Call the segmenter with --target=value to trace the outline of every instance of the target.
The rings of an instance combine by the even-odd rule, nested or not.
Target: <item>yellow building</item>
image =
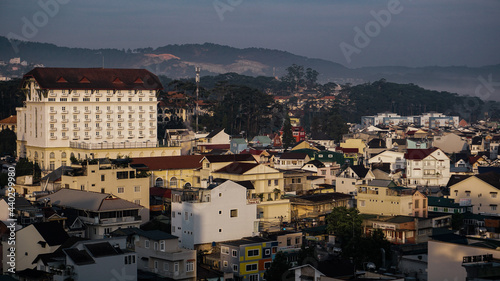
[[[489,172],[471,176],[457,176],[453,178],[456,183],[449,187],[450,193],[449,198],[453,199],[462,206],[471,206],[473,214],[481,214],[498,215],[500,212],[498,205],[500,205],[499,197],[500,189],[500,175],[493,172]]]
[[[62,174],[61,181],[61,187],[71,189],[94,192],[107,193],[145,207],[146,211],[142,214],[144,223],[149,220],[149,180],[147,172],[138,170],[131,167],[124,161],[113,164],[108,159],[98,160],[101,163],[84,165],[75,168],[71,167]]]
[[[388,216],[395,216],[399,215],[408,216],[413,216],[414,212],[413,207],[413,196],[414,190],[398,186],[392,180],[373,180],[367,184],[362,184],[357,187],[357,193],[356,197],[357,201],[357,206],[361,214],[372,214]]]
[[[364,155],[366,151],[366,146],[365,142],[361,139],[348,139],[343,142],[341,142],[339,146],[343,148],[357,148],[359,153]]]
[[[198,170],[203,166],[201,160],[205,157],[202,155],[186,155],[184,156],[149,157],[141,158],[134,158],[132,161],[133,164],[143,164],[147,166],[151,174],[149,186],[173,188],[179,188],[200,187],[200,174]]]

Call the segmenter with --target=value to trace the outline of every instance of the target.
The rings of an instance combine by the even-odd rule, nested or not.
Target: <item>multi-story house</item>
[[[357,189],[356,185],[364,184],[376,178],[373,173],[370,169],[366,168],[362,165],[357,165],[355,166],[349,166],[339,174],[336,178],[336,191],[347,194],[356,194]]]
[[[203,159],[204,155],[183,155],[181,156],[173,156],[153,157],[135,158],[132,160],[132,164],[143,164],[147,166],[151,175],[150,178],[150,186],[166,188],[179,188],[200,187],[201,185],[200,178],[198,170],[202,168],[201,160]]]
[[[387,150],[382,152],[367,160],[370,165],[382,163],[384,164],[386,163],[390,164],[390,168],[391,172],[395,172],[397,170],[406,168],[405,167],[405,162],[404,153]]]
[[[450,159],[440,148],[432,148],[430,149],[409,149],[405,155],[406,163],[406,168],[407,184],[412,187],[420,185],[429,186],[446,186],[450,177]]]
[[[137,265],[138,259],[136,253],[126,250],[126,243],[125,238],[116,238],[97,240],[86,240],[77,242],[70,247],[62,247],[53,253],[47,254],[39,254],[33,262],[36,266],[37,270],[46,272],[52,276],[53,280],[59,281],[66,280],[133,280],[137,280]]]
[[[196,250],[183,249],[179,247],[178,237],[159,230],[151,230],[147,231],[136,228],[127,228],[123,229],[119,229],[113,232],[112,236],[127,236],[127,249],[135,252],[138,256],[137,269],[153,272],[161,276],[175,280],[192,281],[196,280]]]
[[[395,216],[399,215],[408,216],[418,216],[427,217],[427,201],[426,196],[412,189],[399,186],[390,180],[373,180],[367,184],[362,184],[357,187],[358,191],[356,196],[358,210],[363,214],[371,214],[389,216]]]
[[[219,185],[214,185],[205,190],[200,190],[198,195],[192,200],[183,201],[179,196],[173,196],[171,216],[172,222],[172,235],[179,236],[181,247],[189,249],[194,249],[197,245],[237,239],[247,236],[253,236],[258,234],[257,203],[255,200],[247,200],[247,188],[231,181],[227,181]]]
[[[210,177],[214,178],[212,177],[212,172],[216,171],[233,163],[257,163],[253,155],[249,154],[236,154],[232,155],[206,155],[202,158],[201,163],[202,164],[201,169],[198,169],[198,171],[201,183],[201,187],[204,188],[208,187]]]
[[[73,224],[66,226],[71,229],[76,228],[85,228],[85,238],[94,239],[101,239],[107,236],[113,231],[119,228],[135,227],[139,227],[143,221],[140,214],[143,207],[134,203],[112,196],[109,194],[69,189],[62,189],[56,192],[38,199],[39,203],[52,205],[52,207],[69,218],[73,218]],[[150,210],[144,209],[148,212]]]
[[[449,187],[450,193],[449,198],[453,199],[462,206],[467,206],[472,207],[472,212],[475,214],[485,214],[498,215],[500,214],[498,194],[500,193],[500,174],[489,172],[468,177],[463,177],[464,179],[450,186]]]
[[[305,153],[289,152],[281,155],[274,167],[278,169],[284,170],[288,170],[301,169],[305,164],[311,160],[311,158]]]
[[[376,229],[380,229],[383,233],[385,237],[389,242],[397,244],[413,244],[424,243],[428,241],[429,237],[432,233],[432,218],[421,218],[409,216],[365,216],[363,223],[364,232],[367,234]]]
[[[61,187],[77,190],[111,194],[117,197],[134,203],[148,209],[150,204],[149,199],[149,178],[146,171],[137,170],[124,161],[123,163],[112,162],[107,159],[98,159],[96,164],[91,164],[83,165],[79,168],[67,167],[61,177]],[[143,217],[144,221],[149,221],[149,213],[144,211]]]
[[[270,240],[259,237],[245,237],[245,238],[233,241],[227,241],[220,244],[221,249],[221,253],[220,257],[221,261],[221,270],[226,273],[232,273],[234,277],[239,278],[238,280],[242,280],[257,281],[264,280],[264,273],[270,266],[274,257],[277,252],[278,242],[274,240]]]
[[[292,218],[292,222],[303,227],[310,227],[316,224],[323,224],[326,215],[330,213],[335,207],[353,207],[352,202],[352,197],[351,195],[335,192],[327,193],[307,195],[295,197],[291,198]]]
[[[93,158],[116,158],[120,156],[139,157],[179,155],[179,147],[159,147],[157,140],[157,94],[163,88],[158,78],[149,71],[142,69],[64,68],[35,68],[23,76],[21,88],[25,94],[24,106],[17,109],[17,147],[18,157],[25,157],[32,161],[36,161],[43,170],[53,170],[58,167],[68,165],[72,156],[78,159]]]
[[[15,261],[15,270],[18,271],[34,267],[32,264],[33,260],[40,254],[45,254],[52,253],[60,247],[69,237],[62,225],[57,222],[41,222],[32,224],[15,232],[15,248],[16,252]],[[9,249],[14,246],[7,243],[14,240],[7,240],[2,241],[3,257],[3,270],[5,274],[10,267],[7,263],[11,260],[8,257]]]

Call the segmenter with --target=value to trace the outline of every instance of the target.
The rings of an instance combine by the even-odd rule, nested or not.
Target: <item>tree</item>
[[[300,85],[301,87],[304,83],[304,68],[305,67],[294,64],[286,69],[287,73],[286,75],[281,78],[282,81],[287,83],[291,85],[297,90]]]
[[[287,113],[285,120],[285,122],[283,126],[283,133],[282,138],[283,148],[286,150],[294,144],[295,144],[295,138],[293,137],[293,133],[290,118],[288,114]]]
[[[313,88],[315,86],[319,72],[310,68],[307,68],[306,71],[305,78],[307,87],[309,88]]]
[[[16,165],[16,177],[24,176],[25,175],[33,175],[33,181],[36,182],[40,180],[41,176],[41,170],[37,162],[34,163],[30,161],[29,162],[27,158],[20,158]]]
[[[16,151],[16,139],[17,139],[16,135],[12,130],[8,129],[5,129],[0,132],[0,155],[14,155]]]
[[[284,253],[280,251],[276,255],[270,266],[266,271],[264,274],[265,279],[268,280],[285,280],[288,271],[291,267]]]
[[[353,208],[339,207],[335,207],[332,211],[326,218],[327,226],[327,232],[334,234],[336,237],[340,238],[343,243],[351,241],[355,237],[359,237],[361,234],[362,224],[362,220],[359,214],[359,210]]]

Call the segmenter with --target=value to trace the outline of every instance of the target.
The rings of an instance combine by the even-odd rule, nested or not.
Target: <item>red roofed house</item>
[[[16,133],[17,127],[17,117],[16,115],[12,115],[4,119],[0,120],[0,131],[7,129],[9,129]]]
[[[201,155],[187,155],[183,156],[172,156],[156,157],[132,158],[132,164],[143,164],[147,166],[151,174],[150,185],[151,186],[166,188],[200,187],[200,178],[198,170],[201,169],[202,165],[201,160],[205,157]]]
[[[432,148],[430,149],[409,149],[405,155],[406,163],[406,177],[408,186],[446,186],[450,177],[450,160],[446,154],[439,148]]]

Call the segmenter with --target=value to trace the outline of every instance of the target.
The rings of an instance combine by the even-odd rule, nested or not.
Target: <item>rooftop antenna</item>
[[[196,106],[195,110],[196,118],[196,123],[195,132],[197,132],[198,128],[198,107],[199,91],[200,73],[201,68],[197,66],[195,67],[196,75],[196,79],[195,77],[196,85]]]

